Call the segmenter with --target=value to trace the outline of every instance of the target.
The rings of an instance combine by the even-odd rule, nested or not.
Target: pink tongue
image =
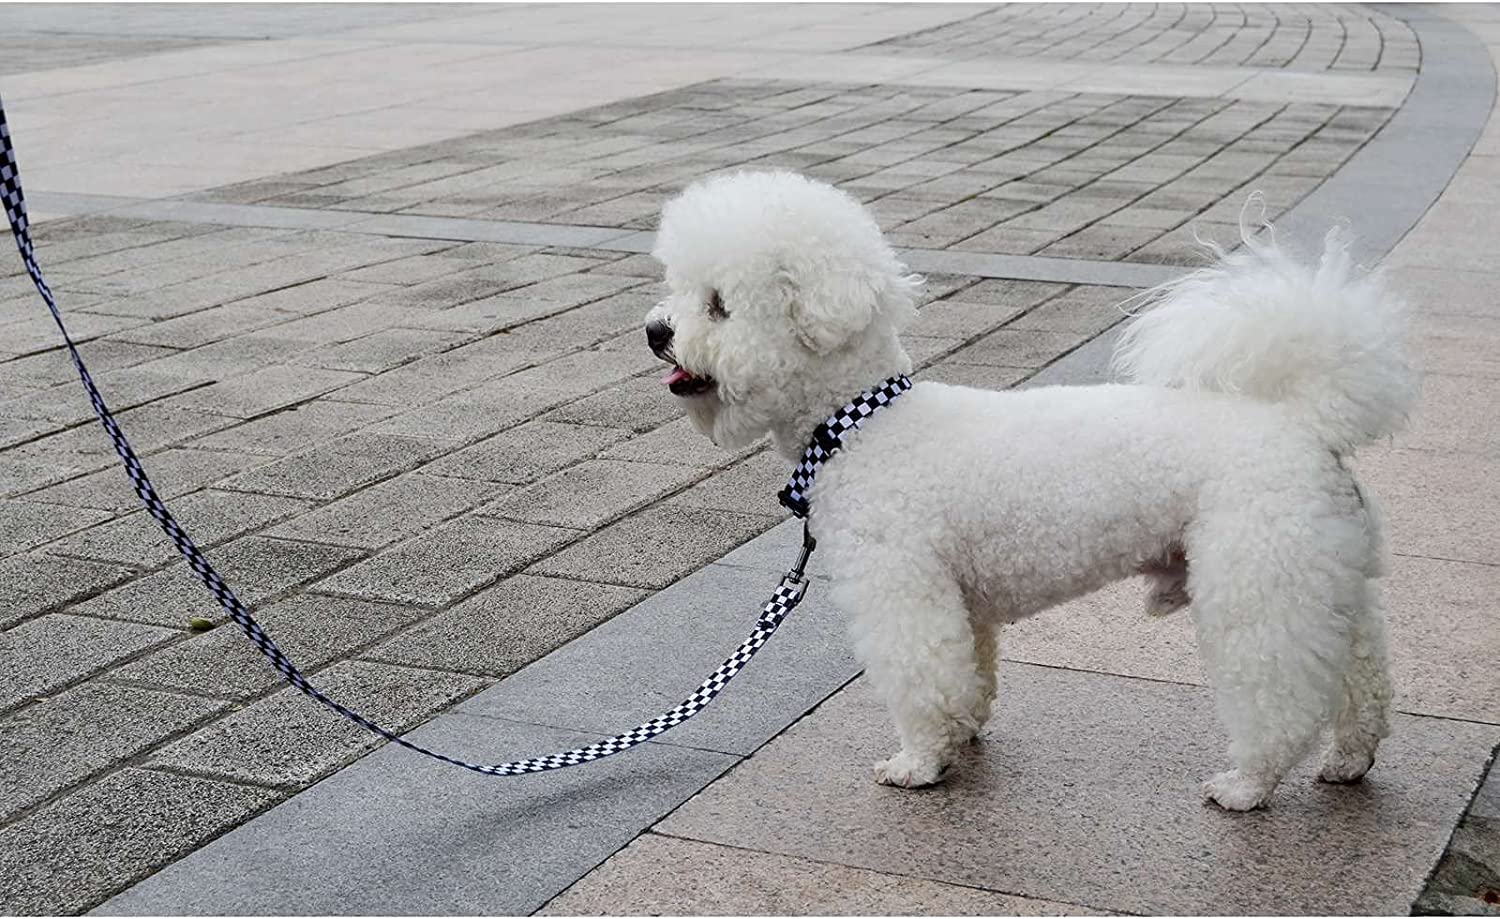
[[[680,367],[674,367],[673,370],[661,378],[661,383],[669,386],[675,383],[692,379],[692,375]]]

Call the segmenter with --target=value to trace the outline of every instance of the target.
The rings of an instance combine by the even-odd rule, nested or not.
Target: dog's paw
[[[1318,778],[1322,781],[1337,784],[1347,784],[1360,781],[1373,765],[1374,761],[1373,753],[1362,751],[1345,751],[1332,746],[1324,753]]]
[[[1148,592],[1145,601],[1144,608],[1147,616],[1155,618],[1165,617],[1190,605],[1191,599],[1184,590],[1162,590]]]
[[[906,788],[917,788],[932,785],[941,781],[946,770],[945,765],[934,759],[921,757],[904,751],[874,766],[874,778],[880,784]]]
[[[1275,784],[1269,785],[1263,781],[1247,778],[1235,770],[1216,774],[1202,784],[1202,793],[1206,799],[1229,811],[1241,812],[1265,807]]]

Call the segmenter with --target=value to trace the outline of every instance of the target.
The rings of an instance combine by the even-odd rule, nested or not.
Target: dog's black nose
[[[673,334],[673,328],[662,320],[655,320],[646,325],[645,330],[648,344],[652,351],[661,356],[666,352],[672,342]]]

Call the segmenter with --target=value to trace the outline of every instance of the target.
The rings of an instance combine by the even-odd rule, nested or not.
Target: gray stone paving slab
[[[61,507],[29,501],[0,500],[0,556],[13,555],[108,519],[114,516],[106,511]]]
[[[75,384],[76,371],[63,348],[56,348],[52,350],[0,364],[0,392],[15,393],[22,390],[43,389],[62,384]],[[174,353],[170,348],[142,345],[110,339],[96,339],[80,346],[79,350],[93,372],[100,372],[131,366]],[[35,305],[28,299],[28,308]]]
[[[566,916],[655,915],[883,915],[1073,916],[1101,914],[1073,904],[1050,902],[909,877],[646,833],[547,905],[537,915]]]
[[[296,517],[267,531],[267,535],[312,542],[374,550],[407,537],[465,512],[505,491],[503,487],[484,482],[417,473],[410,473],[370,486],[316,510]]]
[[[278,792],[128,767],[85,787],[0,830],[0,871],[9,881],[0,887],[0,911],[12,914],[48,914],[75,913],[101,901],[114,892],[166,865],[281,799]]]
[[[497,299],[516,299],[545,307],[560,308],[570,308],[618,294],[641,284],[638,278],[607,275],[579,274],[569,274],[509,290],[497,295]]]
[[[641,590],[581,581],[517,575],[485,589],[465,601],[422,622],[367,651],[362,657],[414,667],[425,667],[498,677],[506,676],[583,634],[648,595]]]
[[[1094,338],[1070,353],[1065,360],[1058,361],[1044,368],[1026,381],[1025,385],[1088,385],[1109,382],[1113,379],[1110,365],[1119,334],[1124,331],[1121,325]]]
[[[614,429],[537,420],[511,428],[429,463],[423,470],[433,474],[490,482],[520,485],[529,483],[620,443],[629,432]]]
[[[116,420],[141,455],[235,424],[233,419],[152,405],[146,405],[116,413]],[[30,457],[83,470],[103,468],[118,461],[112,442],[97,420],[90,420],[68,429],[22,446],[13,451],[13,455]]]
[[[1031,329],[1060,332],[1078,332],[1095,335],[1128,318],[1121,304],[1139,292],[1133,289],[1112,287],[1076,287],[1027,312],[1025,316],[1007,325],[1013,329]]]
[[[0,628],[10,628],[25,619],[56,608],[84,596],[103,590],[128,578],[133,572],[127,568],[38,553],[0,559]]]
[[[293,323],[286,323],[279,327],[224,340],[157,359],[145,366],[155,372],[204,384],[258,371],[271,365],[285,363],[291,356],[316,346],[316,342],[299,339],[283,331]]]
[[[9,323],[5,327],[6,350],[14,354],[26,355],[55,348],[58,343],[57,329],[51,318],[40,315]],[[87,341],[143,324],[144,320],[125,316],[111,316],[80,312],[71,314],[69,321],[69,331],[75,342]]]
[[[958,387],[971,387],[980,390],[1003,390],[1032,375],[1035,371],[1024,367],[1000,367],[987,364],[958,364],[947,361],[940,361],[922,371],[922,378]]]
[[[450,239],[531,245],[596,246],[624,235],[623,231],[614,228],[585,226],[561,226],[510,221],[469,220],[457,218],[410,216],[406,215],[383,215],[361,220],[352,227],[355,231],[394,236],[407,236],[428,239]],[[280,212],[284,208],[263,208]]]
[[[763,451],[743,460],[669,499],[669,504],[755,514],[777,512],[780,507],[775,497],[784,485],[789,474],[789,463],[772,451]]]
[[[283,679],[233,624],[225,624],[205,633],[196,634],[145,656],[114,672],[114,678],[178,691],[221,698],[244,699],[279,685]],[[423,613],[410,607],[315,595],[301,594],[256,612],[256,618],[300,668],[312,670],[380,639],[418,620]]]
[[[654,377],[633,380],[553,410],[543,419],[645,432],[683,415],[681,409],[672,400],[663,398],[663,385]],[[638,326],[643,312],[637,315]]]
[[[689,467],[594,459],[584,461],[515,491],[479,508],[477,515],[585,530],[596,529],[684,487],[700,477],[700,472]]]
[[[250,535],[205,552],[217,571],[232,585],[237,597],[252,608],[282,593],[323,576],[363,556],[353,549]],[[179,563],[67,607],[71,613],[185,629],[193,618],[220,622],[227,614],[184,563]]]
[[[554,401],[553,405],[586,396],[645,371],[660,372],[661,361],[639,343],[636,335],[629,335],[630,347],[622,349],[609,348],[607,344],[591,350],[575,352],[502,378],[478,386],[464,394],[470,400],[502,403],[530,396],[544,396]]]
[[[192,726],[223,708],[224,703],[136,687],[88,683],[21,709],[0,720],[0,757],[6,765],[0,771],[0,819],[8,820],[65,789]]]
[[[725,554],[714,563],[715,565],[785,573],[796,558],[803,542],[803,522],[798,519],[793,518],[784,520],[760,535]],[[815,557],[808,563],[806,574],[815,579],[824,579],[828,577]]]
[[[933,271],[989,277],[1070,283],[1133,287],[1151,287],[1181,275],[1182,268],[1121,262],[1102,262],[965,252],[907,249],[900,253],[907,265],[915,271]]]
[[[688,465],[703,468],[722,468],[737,458],[754,451],[759,446],[753,446],[744,450],[732,452],[724,450],[696,431],[688,419],[681,418],[607,448],[599,455],[603,458]]]
[[[751,633],[757,615],[780,581],[778,573],[713,565],[682,580],[593,629],[586,638],[561,646],[549,656],[460,705],[459,712],[609,734],[625,730],[679,704]],[[845,617],[828,603],[825,584],[815,584],[776,635],[709,710],[656,742],[748,755],[851,678],[859,671],[848,648]],[[781,571],[791,566],[794,553],[787,553]]]
[[[348,372],[285,366],[272,366],[168,400],[166,404],[172,407],[248,419],[307,400],[361,379],[362,375]]]
[[[110,391],[113,405],[125,410],[193,389],[203,382],[202,378],[164,373],[144,365],[99,374],[95,381],[101,389]],[[39,418],[70,425],[90,421],[93,415],[91,406],[82,390],[75,384],[28,393],[21,397],[0,404],[0,413],[32,418]]]
[[[528,572],[646,588],[662,588],[775,524],[778,517],[693,508],[658,505],[599,531],[533,565]]]
[[[293,688],[288,687],[159,750],[150,758],[149,765],[255,784],[296,787],[311,783],[383,743],[379,737],[348,721]],[[486,684],[482,679],[458,674],[346,660],[318,674],[318,686],[332,697],[356,708],[363,715],[392,730],[402,731]]]
[[[413,437],[363,433],[355,433],[311,449],[279,459],[225,481],[222,487],[234,490],[324,500],[338,498],[361,487],[410,469],[442,452],[443,448],[438,442]]]
[[[231,304],[211,308],[185,316],[154,323],[117,333],[116,338],[121,341],[176,348],[193,348],[249,331],[274,325],[289,318],[286,314],[266,309]]]
[[[336,399],[354,402],[404,407],[425,405],[498,376],[556,357],[564,348],[559,344],[548,347],[534,348],[528,339],[506,334],[487,338],[442,354],[419,359],[411,364],[383,373],[339,390]],[[434,432],[441,432],[442,428],[434,427]]]
[[[196,438],[194,447],[278,456],[285,456],[303,451],[311,446],[360,429],[396,413],[394,408],[360,403],[318,399],[245,423],[236,425]],[[134,429],[126,426],[134,443],[137,435]],[[182,413],[202,419],[210,416]]]
[[[151,221],[167,221],[306,230],[311,229],[338,229],[359,221],[359,215],[329,211],[295,211],[283,208],[267,208],[249,205],[178,200],[154,200],[150,201],[136,201],[111,208],[110,213],[116,216],[134,218]]]
[[[517,570],[581,535],[579,531],[468,515],[434,528],[316,584],[316,589],[337,594],[402,603],[438,606],[450,603]]]
[[[299,347],[286,351],[290,355],[299,354],[316,347],[328,347],[352,341],[370,334],[398,326],[410,320],[415,310],[409,306],[399,306],[376,302],[375,298],[365,301],[351,304],[295,320],[245,337],[240,341],[255,342],[268,341],[281,343],[290,340],[297,342]],[[347,372],[343,379],[350,381],[362,378],[354,372]],[[206,348],[188,354],[202,354]],[[319,372],[308,369],[309,374]]]
[[[1032,329],[1016,329],[1008,327],[994,331],[956,352],[948,358],[948,363],[977,364],[1006,367],[1039,368],[1056,359],[1058,355],[1084,343],[1089,337],[1086,333],[1045,331]]]
[[[378,373],[413,361],[423,356],[446,350],[465,341],[468,336],[456,333],[417,329],[384,329],[351,341],[302,353],[293,358],[294,363],[334,370],[346,370],[367,373]]]
[[[734,763],[734,758],[721,754],[651,744],[590,767],[539,776],[502,779],[468,774],[388,745],[250,823],[105,903],[98,912],[105,915],[190,914],[394,913],[416,915],[532,912]],[[411,739],[483,763],[589,744],[595,736],[449,714],[413,732]],[[346,845],[349,833],[359,833],[362,845]]]
[[[174,500],[173,515],[191,533],[199,549],[206,549],[237,536],[265,526],[308,506],[307,502],[289,498],[236,492],[202,491]],[[47,548],[54,553],[80,556],[86,559],[136,566],[155,566],[177,558],[176,551],[154,520],[141,510],[127,516],[92,528],[62,539]]]
[[[917,794],[874,784],[869,769],[894,743],[883,707],[861,680],[660,824],[667,834],[1030,896],[1147,913],[1406,912],[1467,802],[1500,728],[1462,722],[1398,717],[1376,767],[1359,786],[1331,786],[1314,781],[1315,766],[1306,763],[1289,777],[1266,812],[1232,815],[1201,803],[1198,781],[1222,768],[1224,742],[1206,689],[1008,663],[1003,667],[995,720],[942,786]]]
[[[0,417],[0,449],[2,449],[29,441],[56,430],[57,423],[45,420],[26,418],[8,418]]]
[[[10,709],[75,682],[176,636],[177,632],[167,629],[52,613],[25,622],[0,634],[0,657],[9,661],[29,661],[29,666],[9,666],[0,671],[0,710]]]
[[[244,470],[267,462],[267,458],[239,453],[170,448],[142,457],[142,463],[163,499],[171,499],[203,488]],[[91,522],[109,518],[108,512],[90,521],[91,509],[120,513],[139,508],[140,500],[124,471],[112,463],[111,467],[27,494],[27,500],[47,503],[53,515]]]
[[[1398,448],[1384,451],[1368,451],[1357,460],[1361,478],[1392,512],[1389,516],[1389,542],[1392,552],[1490,565],[1500,565],[1500,536],[1486,525],[1486,521],[1463,512],[1479,501],[1488,501],[1500,496],[1500,462],[1470,455],[1432,453]]]
[[[1412,915],[1465,915],[1492,916],[1500,914],[1500,851],[1500,820],[1477,816],[1471,812],[1456,830],[1449,848],[1412,911]]]
[[[312,315],[361,301],[392,290],[392,285],[353,281],[346,275],[326,278],[263,293],[237,301],[239,306],[272,309],[303,315]]]
[[[370,434],[389,434],[417,437],[440,437],[455,447],[473,444],[517,426],[552,408],[569,400],[570,393],[551,391],[542,387],[517,390],[511,385],[498,380],[499,384],[488,389],[472,388],[419,406],[380,422],[368,429]],[[381,395],[375,398],[395,398]]]
[[[1024,310],[1024,306],[993,307],[987,304],[965,301],[959,293],[947,299],[929,302],[920,308],[916,321],[911,328],[913,333],[925,336],[945,336],[963,339],[968,339],[993,330],[1008,322]]]

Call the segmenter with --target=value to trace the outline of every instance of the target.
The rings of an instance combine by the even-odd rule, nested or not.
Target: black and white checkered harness
[[[130,481],[146,509],[229,616],[291,686],[358,725],[398,745],[434,759],[486,775],[507,776],[543,772],[590,762],[630,749],[690,719],[709,704],[760,649],[802,599],[806,586],[803,570],[814,544],[807,535],[799,558],[762,609],[750,636],[684,701],[670,711],[621,734],[584,747],[529,759],[486,765],[466,762],[411,742],[323,694],[307,679],[257,622],[162,502],[137,456],[102,397],[67,330],[52,293],[41,273],[30,234],[25,202],[3,105],[0,101],[0,197],[27,272],[56,322],[75,368],[97,416],[122,461]]]
[[[810,510],[809,493],[818,471],[842,446],[844,439],[874,413],[888,405],[913,385],[909,378],[902,374],[891,377],[876,387],[861,393],[820,424],[814,431],[802,458],[794,470],[787,484],[778,495],[780,503],[798,517],[806,518]]]

